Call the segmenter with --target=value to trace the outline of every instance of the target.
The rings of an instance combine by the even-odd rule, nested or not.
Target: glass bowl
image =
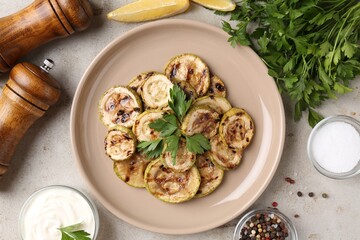
[[[270,218],[275,216],[282,221],[277,223],[279,223],[283,222],[286,229],[287,229],[288,235],[285,239],[288,240],[298,240],[298,237],[297,232],[292,222],[286,216],[276,209],[269,208],[267,209],[257,209],[250,211],[241,217],[235,229],[234,235],[233,236],[233,240],[239,240],[241,235],[241,231],[245,226],[249,226],[250,224],[250,220],[256,218],[258,214],[263,215],[264,215]],[[264,235],[267,233],[271,234],[268,232],[264,232],[263,231]],[[274,224],[271,225],[274,227]],[[267,237],[271,239],[273,238]]]
[[[60,185],[51,185],[43,188],[35,192],[26,200],[21,209],[19,217],[19,230],[21,239],[25,239],[25,233],[26,219],[32,215],[27,216],[27,214],[31,214],[39,212],[48,209],[52,210],[45,213],[42,212],[41,214],[45,215],[47,219],[51,219],[47,223],[46,228],[53,232],[59,230],[53,226],[60,223],[60,219],[62,221],[66,221],[68,217],[73,215],[75,212],[71,212],[71,208],[77,208],[83,207],[84,210],[89,211],[87,216],[92,216],[91,221],[93,221],[94,229],[90,236],[92,240],[96,240],[99,228],[99,217],[97,209],[93,201],[89,198],[83,193],[78,190],[71,187]],[[71,202],[74,203],[74,200],[78,201],[77,206],[71,206],[68,208],[63,208],[62,201],[58,196],[52,196],[46,195],[53,190],[57,190],[57,194],[69,193],[71,197]],[[30,220],[35,223],[38,222],[42,223],[43,221],[34,217]],[[53,210],[57,208],[61,211],[57,217],[58,218],[53,217],[57,214]],[[36,204],[42,208],[36,210],[35,208]],[[42,203],[49,203],[46,207],[40,204]],[[68,225],[78,224],[80,222],[75,222]],[[43,197],[42,199],[39,197]]]
[[[317,171],[327,177],[335,179],[344,179],[349,178],[356,175],[360,173],[360,160],[354,168],[349,171],[338,173],[330,171],[321,166],[314,155],[314,139],[321,129],[328,124],[336,122],[341,122],[349,124],[355,128],[360,135],[360,122],[353,118],[348,116],[342,115],[335,115],[326,118],[319,122],[312,130],[309,137],[307,145],[307,151],[308,157]]]

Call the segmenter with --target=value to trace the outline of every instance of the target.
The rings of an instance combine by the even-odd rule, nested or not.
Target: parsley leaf
[[[186,146],[189,151],[196,154],[202,154],[206,151],[211,149],[210,141],[201,134],[196,134],[192,136],[186,136]]]
[[[163,140],[161,139],[156,139],[158,140],[148,141],[143,141],[138,144],[137,147],[138,150],[143,152],[147,157],[151,159],[159,157],[161,155],[163,148]]]
[[[70,226],[58,228],[61,232],[62,236],[61,240],[91,240],[91,239],[89,236],[91,235],[83,230],[80,230],[82,223],[78,223]]]
[[[174,135],[170,136],[169,136],[165,139],[166,143],[166,147],[167,146],[165,151],[171,152],[171,156],[173,160],[173,165],[177,164],[176,163],[176,158],[178,150],[179,140],[180,142],[180,136]]]
[[[177,85],[175,84],[170,90],[170,95],[169,106],[175,113],[179,120],[180,121],[184,120],[183,119],[183,118],[189,109],[191,105],[192,101],[190,100],[186,100],[186,96],[182,89]]]
[[[149,127],[153,129],[158,132],[160,132],[160,136],[162,137],[166,137],[172,135],[178,128],[177,119],[175,115],[173,114],[166,114],[163,118],[155,120],[155,121],[149,124]]]

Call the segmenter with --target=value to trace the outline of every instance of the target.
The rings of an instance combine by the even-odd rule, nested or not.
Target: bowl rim
[[[270,208],[256,208],[252,210],[249,211],[243,215],[242,215],[237,224],[235,228],[233,236],[233,240],[239,240],[239,234],[244,224],[253,216],[260,213],[264,213],[273,214],[279,217],[285,224],[291,234],[292,238],[292,239],[289,240],[298,240],[298,236],[294,223],[285,215],[280,211],[278,209],[272,208],[268,207]]]
[[[315,126],[312,130],[308,138],[307,147],[307,152],[308,158],[311,162],[312,164],[318,172],[325,176],[333,179],[340,180],[346,179],[354,176],[360,173],[360,160],[358,163],[353,169],[347,172],[339,173],[332,172],[322,167],[316,160],[312,153],[313,146],[312,145],[314,137],[322,127],[329,123],[336,122],[344,122],[354,127],[360,135],[360,121],[352,117],[345,115],[332,115],[323,119],[315,125]]]
[[[24,239],[23,235],[22,226],[22,220],[24,216],[25,211],[31,201],[32,200],[40,193],[47,190],[57,188],[67,189],[72,191],[80,195],[87,203],[90,207],[92,211],[94,219],[95,227],[92,239],[93,240],[97,239],[97,234],[98,236],[100,222],[99,215],[97,208],[95,204],[91,198],[90,198],[84,193],[76,188],[64,185],[50,185],[41,188],[37,190],[30,194],[30,195],[23,204],[20,211],[18,219],[18,230],[20,237],[20,239]]]

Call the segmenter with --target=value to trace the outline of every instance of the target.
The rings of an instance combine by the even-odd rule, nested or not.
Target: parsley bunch
[[[342,94],[352,91],[348,82],[360,74],[360,2],[356,0],[271,0],[264,1],[250,0],[243,0],[231,14],[231,19],[237,23],[234,27],[227,22],[223,22],[223,29],[230,35],[229,42],[234,46],[238,44],[250,46],[257,52],[269,69],[269,75],[274,77],[280,92],[289,96],[294,102],[294,120],[300,120],[303,111],[308,111],[308,122],[312,127],[323,117],[314,110],[326,99],[336,99],[338,94]]]
[[[190,100],[186,100],[186,96],[182,89],[179,86],[175,85],[170,90],[170,95],[169,106],[173,111],[174,113],[165,114],[162,118],[155,121],[149,124],[149,127],[160,133],[160,138],[152,141],[142,141],[137,146],[138,150],[142,151],[148,158],[156,158],[160,156],[163,151],[170,152],[173,160],[173,164],[176,165],[176,157],[180,140],[183,136],[186,141],[186,148],[191,152],[197,154],[201,154],[210,149],[210,144],[208,139],[201,134],[197,134],[190,136],[186,136],[182,134],[179,125],[190,108],[192,101]],[[165,145],[167,149],[164,149]]]

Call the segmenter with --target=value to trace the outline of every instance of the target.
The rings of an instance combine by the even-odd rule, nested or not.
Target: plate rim
[[[277,90],[276,98],[277,104],[275,105],[279,105],[280,115],[279,130],[280,143],[276,151],[276,161],[271,172],[268,176],[252,199],[239,210],[217,222],[203,226],[197,226],[190,228],[182,229],[179,231],[156,226],[144,224],[142,222],[127,216],[123,214],[109,204],[107,200],[96,190],[81,164],[82,161],[78,150],[76,146],[75,136],[76,128],[76,121],[75,117],[78,106],[80,95],[89,76],[92,71],[96,66],[101,58],[105,55],[115,46],[129,37],[147,29],[152,28],[160,27],[164,25],[179,25],[191,27],[195,26],[210,31],[226,36],[228,36],[222,29],[213,25],[195,20],[181,19],[164,19],[151,22],[145,23],[126,32],[117,37],[105,46],[96,56],[87,67],[79,82],[74,95],[70,115],[70,133],[72,153],[75,158],[76,165],[82,177],[85,181],[91,192],[104,208],[119,219],[139,228],[153,232],[172,235],[181,235],[198,233],[213,229],[227,223],[242,214],[258,200],[261,195],[267,188],[274,176],[279,165],[282,156],[285,139],[286,126],[284,105],[280,94]],[[275,81],[272,77],[269,78],[273,79],[272,84],[277,89]],[[260,58],[251,48],[250,50],[259,58]],[[266,67],[264,63],[260,61],[262,65]]]

